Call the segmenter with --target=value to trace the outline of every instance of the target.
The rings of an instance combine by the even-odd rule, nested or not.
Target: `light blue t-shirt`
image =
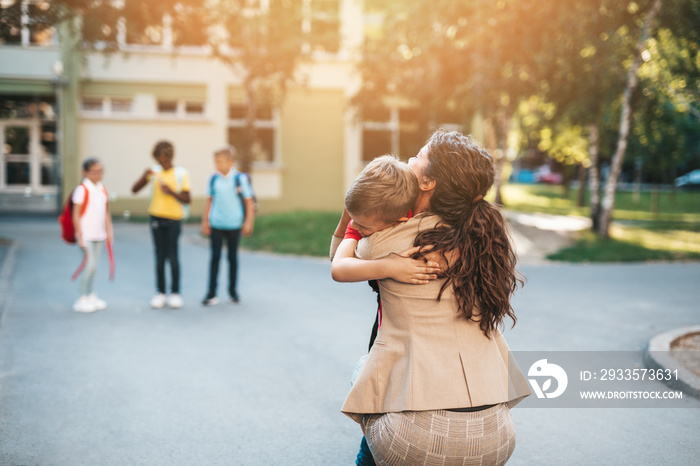
[[[207,187],[207,195],[212,197],[212,203],[209,216],[210,227],[218,229],[229,230],[242,228],[245,219],[242,202],[236,190],[236,184],[234,178],[239,172],[232,168],[226,176],[217,172],[210,177]],[[241,173],[238,178],[241,195],[244,199],[253,198],[253,193],[247,175]]]

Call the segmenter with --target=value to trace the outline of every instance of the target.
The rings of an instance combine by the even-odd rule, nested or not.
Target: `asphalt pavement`
[[[375,311],[374,295],[365,283],[341,284],[331,281],[327,259],[241,252],[240,304],[223,303],[207,309],[201,306],[207,280],[208,248],[198,237],[196,226],[186,226],[181,245],[183,309],[152,310],[147,306],[154,287],[152,248],[147,224],[117,223],[115,229],[116,278],[109,283],[106,255],[101,258],[96,290],[110,307],[91,315],[71,311],[78,287],[69,278],[81,260],[77,247],[63,244],[54,218],[0,217],[0,237],[11,239],[15,246],[4,250],[0,279],[0,385],[0,465],[353,465],[361,434],[358,426],[340,412],[355,362],[364,353]],[[700,264],[586,265],[556,265],[533,256],[520,267],[528,282],[513,301],[519,323],[505,334],[512,350],[579,351],[636,351],[641,362],[645,345],[656,333],[700,323],[699,291]],[[509,464],[695,464],[700,456],[700,400],[687,396],[679,409],[513,409],[519,441]],[[522,236],[519,250],[537,251],[538,243],[525,227],[514,233]]]

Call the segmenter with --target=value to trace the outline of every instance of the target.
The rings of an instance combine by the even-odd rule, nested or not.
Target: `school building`
[[[208,177],[213,171],[212,150],[227,143],[238,145],[244,133],[247,104],[241,78],[203,46],[174,47],[167,17],[162,30],[146,43],[133,43],[123,34],[119,36],[120,50],[111,54],[79,51],[59,29],[35,27],[30,20],[32,11],[44,0],[13,0],[23,10],[14,28],[3,28],[0,39],[0,195],[0,212],[56,212],[72,188],[80,181],[80,162],[93,155],[101,159],[105,167],[104,183],[110,192],[112,214],[146,215],[149,189],[133,196],[129,189],[146,168],[154,164],[150,151],[157,140],[166,139],[175,144],[175,163],[190,171],[193,197],[192,216],[201,213]],[[389,107],[382,115],[363,121],[350,101],[361,85],[355,62],[367,31],[376,26],[377,18],[366,9],[364,0],[306,0],[311,15],[315,4],[323,4],[323,14],[314,21],[328,20],[326,27],[337,28],[336,42],[314,50],[311,61],[299,67],[300,83],[289,87],[280,106],[266,106],[260,102],[256,123],[258,142],[254,147],[251,176],[261,213],[297,210],[341,210],[345,190],[367,161],[387,151],[410,157],[416,145],[410,124],[401,118],[412,113]]]

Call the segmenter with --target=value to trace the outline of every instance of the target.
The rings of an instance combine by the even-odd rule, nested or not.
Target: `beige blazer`
[[[485,336],[478,323],[458,317],[455,297],[451,287],[446,288],[439,303],[436,298],[444,280],[433,280],[429,285],[407,285],[388,279],[379,281],[383,313],[381,328],[365,363],[342,408],[342,412],[359,423],[364,414],[408,411],[418,411],[470,407],[507,402],[511,408],[531,392],[527,382],[509,351],[508,345],[500,332],[490,339]],[[418,231],[435,227],[438,218],[434,216],[418,216],[405,223],[379,232],[359,242],[356,251],[357,256],[366,259],[376,259],[411,247]]]

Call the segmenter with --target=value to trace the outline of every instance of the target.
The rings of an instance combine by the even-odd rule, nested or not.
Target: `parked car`
[[[562,175],[559,173],[551,171],[550,167],[546,165],[543,165],[536,170],[534,174],[534,182],[538,183],[551,184],[560,184],[562,181]]]
[[[700,189],[700,169],[697,169],[690,172],[675,179],[674,183],[677,188],[686,189]]]

